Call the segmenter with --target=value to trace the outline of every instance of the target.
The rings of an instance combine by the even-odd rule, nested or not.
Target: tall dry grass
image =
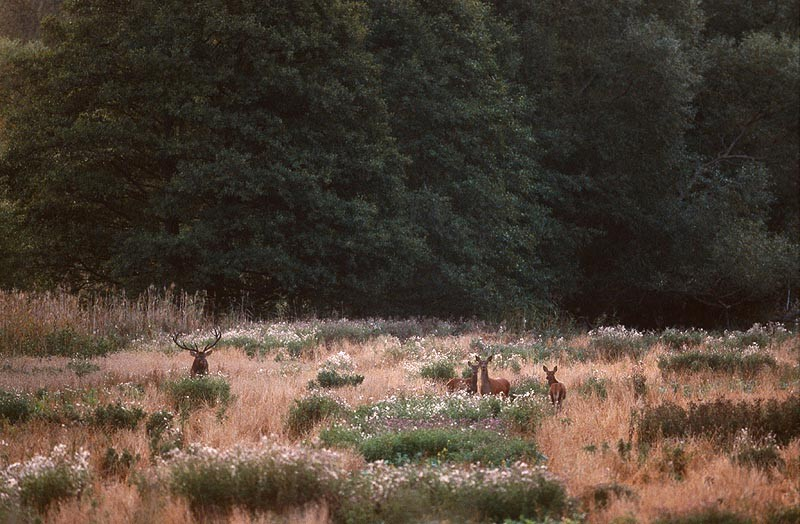
[[[681,405],[719,398],[738,400],[783,399],[800,394],[800,376],[786,373],[800,366],[800,345],[796,336],[768,349],[780,364],[750,377],[714,372],[660,373],[657,358],[669,350],[656,342],[639,363],[626,359],[609,362],[577,361],[564,354],[558,361],[525,361],[517,373],[508,368],[491,368],[491,376],[503,376],[516,385],[527,379],[545,380],[542,365],[558,365],[557,377],[568,387],[563,412],[546,417],[535,433],[536,444],[548,458],[547,467],[564,481],[569,493],[583,504],[589,523],[603,523],[627,516],[646,523],[668,512],[679,513],[712,507],[727,508],[758,520],[772,509],[800,505],[800,442],[796,439],[779,450],[786,467],[770,473],[744,467],[731,460],[729,452],[705,437],[659,442],[642,455],[637,448],[634,412],[669,401]],[[68,367],[70,357],[40,358],[3,353],[0,387],[33,393],[41,389],[91,391],[95,403],[106,403],[125,397],[118,384],[139,383],[143,391],[134,401],[148,413],[171,407],[171,400],[162,383],[188,375],[191,357],[175,348],[164,334],[176,324],[192,330],[207,325],[199,303],[181,304],[168,295],[130,304],[121,299],[105,304],[99,312],[64,294],[36,298],[20,293],[3,293],[0,329],[35,330],[38,317],[48,326],[68,326],[89,331],[118,329],[119,324],[138,336],[150,336],[147,342],[91,360],[100,369],[80,376]],[[342,340],[316,346],[296,359],[276,359],[274,353],[250,358],[241,347],[223,342],[209,359],[212,374],[221,373],[230,384],[233,401],[223,410],[213,406],[191,412],[184,425],[185,440],[222,448],[258,442],[265,435],[284,443],[294,442],[285,424],[294,401],[309,393],[307,387],[324,360],[341,350],[349,354],[366,380],[359,386],[340,389],[334,393],[353,408],[395,395],[444,394],[444,385],[413,375],[400,355],[401,341],[386,335],[359,342]],[[94,475],[93,488],[80,499],[63,502],[50,510],[46,522],[194,522],[186,503],[170,495],[153,480],[155,469],[145,429],[108,431],[82,425],[58,424],[35,419],[15,425],[0,421],[0,465],[21,461],[63,443],[71,449],[86,448],[92,452],[92,470],[97,472],[106,448],[125,449],[141,456],[130,475],[120,480]],[[233,513],[230,522],[329,522],[329,508],[317,504],[283,516]],[[430,344],[468,359],[474,334],[429,339]],[[666,452],[679,445],[686,463],[680,480],[670,473]],[[608,485],[625,488],[601,505],[593,495]],[[574,350],[585,349],[590,342],[585,335],[567,341]],[[634,374],[645,377],[646,394],[635,395]],[[483,333],[485,340],[503,342],[513,338],[499,333]],[[352,469],[363,467],[363,459],[353,453],[350,459]],[[319,428],[302,439],[314,443]]]

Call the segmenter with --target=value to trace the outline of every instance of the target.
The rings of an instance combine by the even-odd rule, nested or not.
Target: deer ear
[[[544,372],[547,372],[545,373],[549,372],[546,366],[544,364],[543,367]]]
[[[494,354],[490,355],[487,359],[487,362],[490,362],[493,358]]]
[[[213,349],[209,350],[204,353],[205,356],[209,356],[213,351]]]
[[[558,366],[555,366],[553,370],[554,374],[557,370],[558,368]]]
[[[190,355],[194,357],[196,357],[198,356],[198,352],[194,350],[190,350]]]

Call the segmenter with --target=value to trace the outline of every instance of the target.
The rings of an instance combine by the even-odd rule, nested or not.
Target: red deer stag
[[[467,365],[470,367],[472,375],[468,378],[454,378],[447,382],[446,387],[449,392],[460,390],[465,390],[472,394],[477,392],[478,369],[479,365],[467,361]]]
[[[481,356],[476,355],[477,364],[480,369],[480,373],[477,385],[477,390],[481,395],[490,394],[494,395],[501,394],[509,397],[510,385],[509,381],[503,378],[498,378],[494,379],[489,377],[487,368],[488,364],[493,358],[494,355],[491,355],[484,360],[479,357]]]
[[[195,342],[190,346],[179,341],[180,333],[176,333],[172,335],[172,339],[175,344],[182,349],[189,351],[194,358],[190,373],[191,377],[207,375],[209,367],[207,358],[212,352],[212,348],[219,342],[222,337],[222,332],[216,328],[211,332],[215,338],[211,344],[207,344],[201,351]]]
[[[557,414],[560,410],[563,402],[566,397],[566,388],[564,384],[559,382],[555,377],[555,374],[558,368],[556,365],[551,372],[545,365],[543,369],[546,374],[546,377],[549,384],[549,395],[551,402],[555,408]]]

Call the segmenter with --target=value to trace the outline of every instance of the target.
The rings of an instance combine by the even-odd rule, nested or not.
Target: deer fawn
[[[471,362],[466,363],[470,368],[472,373],[469,378],[454,378],[447,382],[446,387],[449,392],[460,390],[465,390],[472,394],[477,393],[478,369],[478,365]]]
[[[566,397],[566,388],[564,384],[559,382],[555,377],[555,374],[558,368],[556,365],[551,372],[547,367],[543,365],[543,369],[546,374],[546,377],[549,384],[549,395],[551,402],[554,406],[557,414],[560,410],[563,402]]]
[[[478,382],[476,386],[481,395],[490,394],[494,395],[501,394],[509,397],[510,385],[509,381],[503,378],[498,378],[494,379],[489,377],[487,366],[492,359],[494,355],[491,355],[487,358],[485,360],[476,355],[476,360],[480,370]]]
[[[212,349],[220,340],[223,334],[215,327],[212,333],[216,339],[211,344],[207,344],[201,351],[195,342],[190,346],[184,344],[179,341],[180,333],[176,333],[172,335],[172,339],[175,344],[182,349],[189,351],[194,358],[191,368],[190,374],[193,378],[198,375],[202,376],[207,374],[209,367],[207,357],[212,353]]]

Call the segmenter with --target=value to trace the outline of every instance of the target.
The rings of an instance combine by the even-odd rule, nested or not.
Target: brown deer
[[[176,333],[172,335],[172,339],[175,344],[182,349],[189,351],[194,358],[190,373],[191,377],[207,375],[209,367],[207,357],[213,352],[212,348],[219,342],[222,337],[222,332],[216,328],[211,332],[215,338],[211,344],[208,344],[201,350],[195,342],[190,346],[179,341],[180,333]]]
[[[555,377],[555,374],[558,368],[556,365],[551,372],[545,365],[543,369],[546,374],[546,377],[549,384],[549,395],[551,402],[555,408],[557,414],[560,410],[563,402],[566,397],[566,388],[564,384],[559,382]]]
[[[454,378],[447,382],[446,387],[449,392],[460,390],[465,390],[472,394],[477,392],[478,369],[479,365],[467,361],[467,365],[470,367],[472,375],[468,378]]]
[[[503,378],[498,378],[494,379],[489,377],[487,368],[488,364],[493,358],[494,355],[491,355],[485,359],[481,359],[479,355],[475,356],[477,363],[480,369],[480,373],[477,385],[477,390],[481,395],[490,394],[495,395],[502,394],[508,397],[510,390],[510,385],[509,381]]]

